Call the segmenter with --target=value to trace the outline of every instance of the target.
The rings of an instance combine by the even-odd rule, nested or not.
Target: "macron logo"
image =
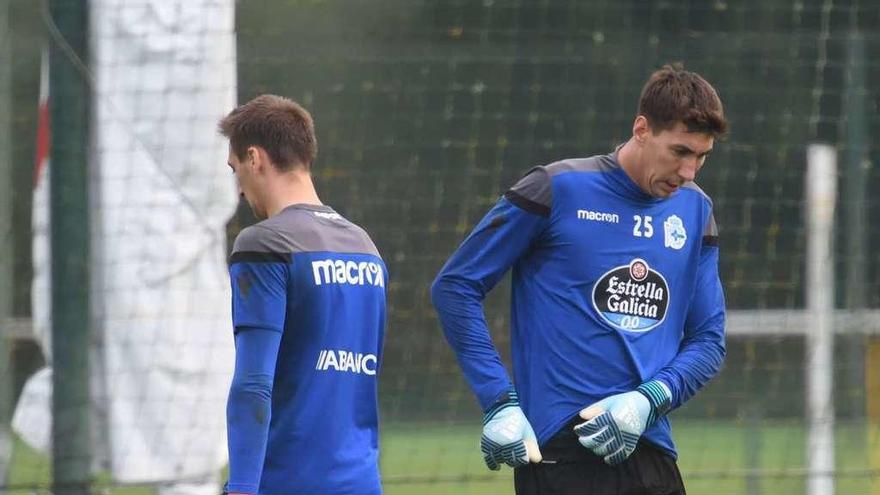
[[[359,262],[329,259],[312,261],[314,281],[316,285],[331,284],[366,285],[385,287],[384,272],[379,264],[372,262]]]
[[[365,354],[342,350],[330,350],[321,350],[315,369],[321,371],[333,370],[341,372],[349,372],[359,374],[364,374],[372,376],[376,375],[377,367],[377,357],[373,354]]]
[[[577,211],[577,219],[613,223],[619,223],[619,216],[614,213],[608,213],[581,209]]]
[[[341,220],[342,218],[339,214],[334,212],[332,213],[313,211],[314,215],[323,218],[335,220]]]

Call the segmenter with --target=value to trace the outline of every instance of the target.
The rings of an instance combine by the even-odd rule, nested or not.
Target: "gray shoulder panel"
[[[717,238],[718,234],[717,225],[715,221],[714,214],[711,210],[713,203],[710,197],[694,182],[687,182],[682,185],[682,188],[692,190],[700,194],[708,203],[710,207],[710,215],[704,228],[703,236]]]
[[[687,189],[693,190],[697,192],[703,196],[711,205],[712,201],[710,197],[694,182],[686,182],[680,187]]]
[[[272,230],[266,228],[259,223],[254,225],[247,227],[240,232],[236,238],[233,247],[233,253],[240,252],[263,252],[267,253],[272,252],[279,253],[290,252],[283,240]]]
[[[515,184],[512,186],[508,192],[528,201],[550,209],[552,202],[552,185],[546,167],[539,166],[531,169]],[[508,197],[509,201],[512,198]]]
[[[705,227],[704,226],[704,231],[703,235],[707,236],[718,237],[718,232],[717,225],[714,216],[714,214],[710,214],[709,218]]]
[[[568,159],[553,163],[545,167],[551,177],[562,173],[571,172],[608,172],[618,167],[611,155],[599,155],[586,158]]]
[[[377,248],[364,230],[327,207],[300,205],[294,205],[270,218],[243,230],[236,240],[233,252],[247,251],[256,252],[289,253],[329,251],[330,252],[368,254],[380,257]]]
[[[515,184],[505,193],[505,197],[511,202],[523,209],[532,213],[548,217],[552,206],[553,196],[552,177],[567,172],[598,172],[609,171],[617,165],[610,156],[596,156],[588,158],[563,160],[544,166],[535,167],[530,170]]]

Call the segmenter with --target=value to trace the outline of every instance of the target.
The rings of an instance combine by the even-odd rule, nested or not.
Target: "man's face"
[[[714,145],[713,135],[696,132],[689,132],[684,124],[679,122],[671,128],[655,134],[648,128],[642,133],[643,141],[642,155],[644,169],[641,186],[655,197],[666,198],[673,194],[686,182],[694,180]]]
[[[240,160],[230,145],[228,152],[228,158],[227,163],[232,170],[236,178],[239,195],[245,199],[256,217],[259,219],[265,219],[265,214],[260,204],[256,189],[252,158],[245,154],[245,158]]]

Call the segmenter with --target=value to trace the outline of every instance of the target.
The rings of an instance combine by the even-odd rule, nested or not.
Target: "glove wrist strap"
[[[501,395],[487,410],[484,415],[483,425],[484,425],[490,421],[497,413],[506,408],[511,407],[518,407],[519,405],[518,396],[515,390],[511,390]]]
[[[636,390],[647,398],[652,407],[647,422],[647,426],[649,426],[662,416],[666,414],[671,408],[671,393],[666,385],[660,381],[656,380],[651,380],[639,386]]]

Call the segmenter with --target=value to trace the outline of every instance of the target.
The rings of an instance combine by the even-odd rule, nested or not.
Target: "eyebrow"
[[[673,144],[671,147],[679,151],[683,151],[692,154],[696,154],[696,152],[685,145],[681,144]],[[711,148],[698,155],[699,157],[703,157],[708,155],[712,152],[713,148]]]

